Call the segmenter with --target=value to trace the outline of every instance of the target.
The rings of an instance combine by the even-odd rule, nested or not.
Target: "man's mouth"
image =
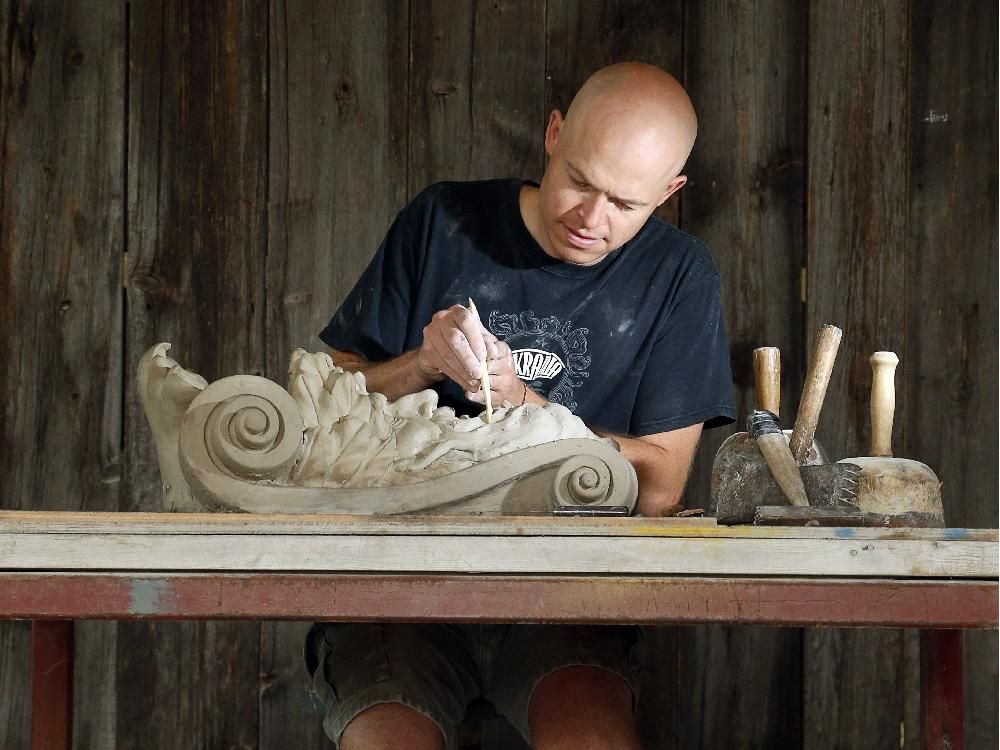
[[[575,231],[568,226],[564,225],[568,242],[575,247],[583,249],[589,249],[600,242],[600,237],[592,237]]]

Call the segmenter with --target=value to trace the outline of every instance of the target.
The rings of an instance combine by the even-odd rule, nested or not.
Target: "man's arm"
[[[645,516],[660,516],[672,506],[679,505],[703,427],[700,423],[675,430],[638,437],[611,435],[619,444],[622,454],[635,468],[639,484],[639,496],[635,513]]]
[[[472,348],[474,340],[481,350],[487,349],[480,323],[466,308],[456,305],[434,315],[424,330],[424,339],[420,347],[388,360],[371,362],[354,352],[331,349],[330,354],[335,364],[347,371],[361,372],[365,375],[368,391],[382,393],[391,401],[428,388],[447,377],[451,377],[468,389],[477,381],[473,375],[479,372],[479,360]]]
[[[376,392],[384,394],[390,401],[431,387],[444,377],[440,372],[429,371],[421,366],[418,359],[418,350],[412,350],[392,359],[375,363],[369,362],[356,353],[331,349],[330,355],[336,365],[349,372],[362,372],[365,376],[368,393]]]

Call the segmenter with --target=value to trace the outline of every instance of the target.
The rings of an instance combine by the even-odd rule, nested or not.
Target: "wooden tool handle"
[[[892,457],[891,439],[895,405],[894,374],[899,360],[895,353],[882,351],[873,353],[870,359],[873,373],[870,410],[872,435],[871,456]]]
[[[805,383],[790,441],[790,447],[796,460],[800,465],[806,458],[807,452],[812,445],[819,417],[843,332],[837,327],[829,324],[823,326],[818,333],[809,370]]]
[[[780,350],[775,347],[760,347],[753,351],[756,393],[758,408],[772,413],[778,417],[780,406]]]

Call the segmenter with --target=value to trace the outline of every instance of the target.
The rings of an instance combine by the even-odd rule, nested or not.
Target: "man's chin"
[[[592,265],[601,261],[609,252],[604,249],[603,242],[600,248],[586,249],[586,250],[575,247],[571,245],[564,245],[560,248],[559,259],[575,265]]]

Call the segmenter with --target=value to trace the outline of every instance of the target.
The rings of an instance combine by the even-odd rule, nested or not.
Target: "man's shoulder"
[[[410,205],[433,205],[441,203],[462,203],[469,204],[486,203],[510,194],[514,187],[520,184],[524,181],[513,178],[469,181],[442,181],[431,184],[422,190],[412,201]]]
[[[695,270],[700,276],[704,274],[718,276],[718,271],[708,247],[699,237],[680,229],[668,222],[653,215],[644,225],[636,239],[643,252],[634,254],[643,256],[646,260],[662,267],[666,266],[678,271],[690,272]]]
[[[710,253],[705,243],[698,237],[677,227],[665,220],[653,215],[647,221],[642,230],[647,240],[659,244],[665,244],[691,254],[710,257]]]

